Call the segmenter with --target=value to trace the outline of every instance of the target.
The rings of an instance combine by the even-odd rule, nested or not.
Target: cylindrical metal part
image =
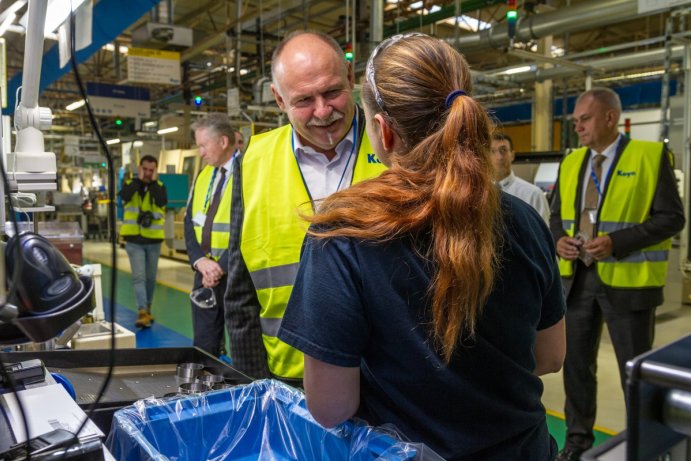
[[[222,375],[208,374],[198,376],[194,381],[197,382],[212,386],[215,384],[224,382],[224,378]]]
[[[203,365],[199,363],[187,362],[189,363],[182,363],[177,365],[177,376],[180,378],[189,379],[193,379],[201,375],[203,371]]]
[[[691,437],[691,392],[675,389],[667,393],[663,407],[663,420],[665,424],[677,432]]]
[[[200,394],[207,391],[211,390],[210,386],[202,383],[196,382],[189,382],[180,384],[178,388],[178,392],[182,394]]]

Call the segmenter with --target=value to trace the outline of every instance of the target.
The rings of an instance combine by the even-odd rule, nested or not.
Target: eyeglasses
[[[365,76],[366,80],[372,88],[376,103],[382,111],[388,115],[385,105],[376,84],[375,78],[374,61],[379,53],[390,46],[399,41],[407,38],[419,36],[426,36],[428,35],[416,32],[410,32],[412,33],[398,34],[390,37],[379,43],[372,52],[367,62]]]
[[[190,298],[193,303],[197,306],[204,309],[212,308],[216,306],[216,299],[215,294],[213,289],[205,287],[202,287],[195,290],[190,293]]]

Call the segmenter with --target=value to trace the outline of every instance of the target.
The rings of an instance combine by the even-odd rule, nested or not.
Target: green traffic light
[[[123,121],[120,119],[116,119],[115,122],[116,125],[119,126],[123,125]]]
[[[194,99],[194,103],[197,105],[201,105],[202,103],[202,97],[200,96],[196,96]]]
[[[352,62],[354,57],[354,54],[351,52],[345,52],[345,59]]]
[[[507,20],[513,21],[517,20],[517,11],[515,10],[508,10],[506,14]]]

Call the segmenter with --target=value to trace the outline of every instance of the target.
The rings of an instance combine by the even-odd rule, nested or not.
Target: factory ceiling
[[[640,0],[518,0],[515,40],[510,40],[507,31],[507,0],[412,1],[408,0],[255,0],[248,1],[200,0],[131,0],[156,5],[125,27],[112,42],[100,47],[79,65],[85,82],[145,86],[150,93],[153,120],[184,110],[185,106],[202,111],[226,109],[229,88],[237,88],[243,107],[269,106],[265,112],[251,113],[253,118],[276,117],[270,103],[261,101],[262,83],[270,78],[271,53],[281,38],[293,29],[308,28],[331,34],[341,45],[353,44],[355,70],[360,75],[367,55],[379,38],[410,31],[421,31],[446,40],[465,54],[475,73],[476,93],[490,106],[530,100],[536,82],[551,78],[555,94],[576,93],[584,88],[586,78],[611,86],[648,79],[658,79],[665,72],[672,76],[679,74],[681,67],[681,46],[687,39],[687,9],[639,12]],[[181,83],[166,85],[128,82],[128,51],[132,47],[180,52]],[[79,98],[74,76],[68,72],[47,87],[40,96],[40,103],[51,108],[62,130],[87,131],[83,110],[67,111],[65,107]],[[15,20],[5,32],[8,80],[21,72],[24,47],[23,29]],[[151,24],[167,25],[190,35],[189,42],[176,34],[158,32]],[[94,0],[94,29],[100,22],[113,20],[98,16],[99,7],[119,0]],[[0,4],[0,22],[4,20],[17,0],[2,0]],[[101,117],[103,129],[117,130],[113,117]],[[27,11],[23,5],[14,13],[18,19]],[[203,102],[199,108],[193,105],[194,96],[200,96]],[[46,49],[56,45],[54,40],[47,39]]]

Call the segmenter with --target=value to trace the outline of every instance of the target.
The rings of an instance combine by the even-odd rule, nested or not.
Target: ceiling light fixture
[[[171,133],[179,131],[177,126],[173,126],[173,127],[166,128],[158,130],[157,133],[157,134],[161,135]]]
[[[524,65],[526,66],[521,66],[508,69],[502,72],[503,74],[508,75],[513,75],[515,74],[529,72],[534,70],[532,65]]]
[[[85,100],[83,99],[81,99],[70,104],[65,107],[66,110],[71,111],[75,110],[85,105]]]
[[[106,144],[109,145],[119,144],[122,141],[118,138],[114,138],[106,141]]]

